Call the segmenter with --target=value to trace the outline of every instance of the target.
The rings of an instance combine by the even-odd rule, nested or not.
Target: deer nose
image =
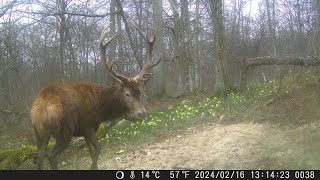
[[[146,114],[146,111],[143,107],[143,109],[138,111],[136,114],[139,118],[143,118]]]

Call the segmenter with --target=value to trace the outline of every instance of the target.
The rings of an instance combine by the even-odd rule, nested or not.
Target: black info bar
[[[147,180],[156,179],[182,179],[180,180],[188,179],[192,180],[197,179],[320,179],[320,170],[58,170],[60,171],[44,170],[39,171],[37,170],[5,170],[0,172],[1,179],[28,178],[32,178],[32,180],[39,179],[48,179],[52,178],[57,180],[66,179],[94,179],[92,180],[101,179],[107,180],[112,179],[119,180],[126,179],[124,180],[143,179]]]

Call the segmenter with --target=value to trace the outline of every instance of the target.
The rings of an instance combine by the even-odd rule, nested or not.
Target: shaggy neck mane
[[[122,92],[119,88],[121,88],[117,86],[109,86],[111,87],[103,88],[101,96],[101,107],[103,107],[102,111],[103,117],[104,115],[105,120],[112,120],[117,118],[124,114],[128,113],[130,111],[129,110],[126,106]]]

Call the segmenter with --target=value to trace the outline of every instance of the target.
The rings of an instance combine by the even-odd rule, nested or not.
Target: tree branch
[[[75,13],[71,13],[67,12],[63,13],[53,13],[39,12],[23,11],[19,11],[22,13],[33,14],[46,15],[46,17],[51,16],[55,16],[66,15],[75,16],[92,17],[104,17],[115,14],[119,14],[120,12],[118,11],[110,13],[102,14],[89,14]]]
[[[0,14],[0,18],[5,15],[6,12],[11,8],[12,8],[17,1],[18,0],[13,0],[12,2],[5,7],[4,6],[4,10],[2,10],[2,12]]]
[[[12,115],[16,115],[20,116],[29,115],[29,112],[25,111],[26,112],[17,112],[5,109],[1,108],[0,107],[0,112],[6,114]]]

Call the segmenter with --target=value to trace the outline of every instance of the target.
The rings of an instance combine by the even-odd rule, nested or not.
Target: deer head
[[[153,46],[156,39],[154,35],[146,36],[144,38],[148,46],[147,59],[139,74],[134,77],[127,77],[118,73],[112,69],[113,67],[113,61],[109,64],[106,54],[106,48],[112,41],[117,34],[112,35],[110,39],[105,42],[104,41],[107,33],[107,29],[110,24],[104,28],[102,32],[99,40],[100,50],[100,54],[101,62],[107,69],[111,74],[111,78],[116,85],[115,85],[120,93],[120,98],[124,103],[127,109],[132,113],[139,117],[145,117],[146,111],[141,99],[141,91],[139,87],[140,83],[147,81],[151,78],[154,73],[152,72],[152,68],[159,64],[160,60],[154,64],[152,62],[152,56]]]

